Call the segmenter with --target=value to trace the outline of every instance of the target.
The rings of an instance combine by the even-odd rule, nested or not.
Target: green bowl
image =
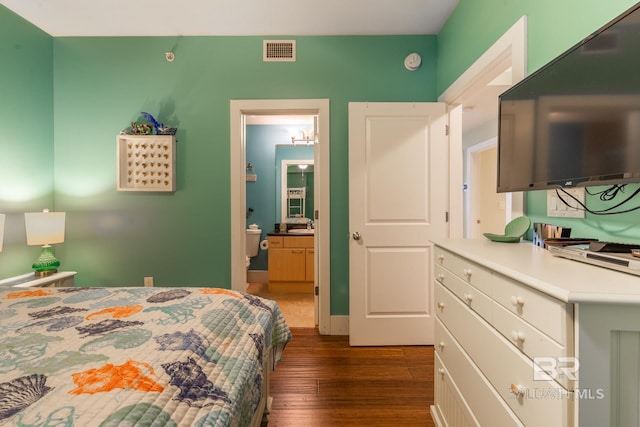
[[[521,216],[514,219],[505,226],[505,230],[504,235],[508,236],[517,237],[522,237],[528,230],[530,228],[531,222],[529,218],[525,216]]]
[[[521,216],[514,219],[505,226],[505,230],[503,235],[499,235],[490,233],[483,233],[484,236],[490,240],[495,242],[510,243],[518,243],[528,230],[531,224],[531,222],[529,218],[525,216]]]

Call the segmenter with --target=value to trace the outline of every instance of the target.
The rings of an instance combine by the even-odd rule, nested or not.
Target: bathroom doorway
[[[269,233],[280,233],[280,223],[287,227],[312,227],[315,207],[315,175],[314,167],[315,125],[317,117],[313,115],[260,114],[246,116],[245,127],[245,155],[247,163],[246,201],[247,211],[247,225],[260,227],[263,240],[257,254],[251,258],[247,273],[247,293],[277,301],[289,327],[315,327],[317,323],[313,290],[313,282],[298,283],[286,282],[269,283],[269,278],[279,273],[281,266],[274,273],[268,269],[271,264],[272,251],[284,251],[270,248],[265,242]],[[304,257],[302,264],[314,263]],[[310,234],[316,230],[311,228]]]
[[[252,131],[246,127],[255,117],[284,116],[317,116],[317,131],[311,144],[314,152],[313,158],[315,175],[314,207],[315,245],[314,250],[315,290],[313,311],[320,334],[330,334],[330,274],[329,246],[330,226],[329,203],[330,199],[329,186],[329,101],[325,99],[313,100],[231,100],[230,105],[231,136],[230,140],[231,162],[231,268],[232,289],[246,292],[246,239],[232,236],[244,236],[246,226],[252,223],[247,216],[250,212],[247,203],[247,174],[256,175],[256,180],[270,176],[254,169],[251,174],[247,171],[250,161],[247,157],[246,146],[248,133]],[[263,240],[279,221],[274,217],[272,221],[258,224],[264,231]],[[299,139],[294,135],[289,134],[282,144],[289,145],[295,143],[290,138]],[[256,208],[252,206],[253,210],[252,216],[256,214]]]

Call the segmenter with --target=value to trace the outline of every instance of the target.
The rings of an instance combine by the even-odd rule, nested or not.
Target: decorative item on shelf
[[[0,251],[1,253],[3,248],[3,244],[4,228],[6,215],[4,214],[0,214]]]
[[[145,112],[140,112],[147,120],[151,122],[155,130],[157,135],[175,135],[177,131],[177,128],[169,127],[164,124],[165,123],[160,123],[156,120],[154,116],[149,113]]]
[[[40,255],[32,265],[36,276],[46,276],[57,272],[60,262],[53,254],[51,250],[51,245],[64,242],[65,224],[65,212],[51,212],[46,208],[41,212],[31,212],[25,213],[25,224],[27,240],[27,245],[42,245],[42,250]]]
[[[157,132],[158,135],[175,135],[177,131],[177,128],[169,127],[158,127]]]
[[[175,164],[175,136],[169,135],[125,135],[119,134],[117,138],[117,191],[153,191],[174,192],[176,187]]]
[[[153,129],[152,124],[131,122],[131,124],[132,134],[139,135],[150,135]]]
[[[491,241],[505,243],[515,243],[520,242],[521,238],[526,234],[531,224],[531,222],[529,218],[525,216],[520,216],[509,222],[505,227],[504,234],[500,235],[489,233],[483,233],[483,235]]]

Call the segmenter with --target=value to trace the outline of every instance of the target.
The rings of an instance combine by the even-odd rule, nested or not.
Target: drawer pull
[[[439,255],[438,257],[438,261],[442,264],[445,258],[444,255]]]
[[[519,396],[525,395],[524,394],[524,388],[522,385],[516,384],[511,384],[511,390],[514,395]]]
[[[513,331],[511,333],[512,340],[518,342],[524,342],[525,340],[525,336],[523,332]]]
[[[437,279],[439,282],[444,283],[445,276],[443,275],[445,274],[440,273],[439,275],[438,273]]]
[[[517,307],[519,306],[523,306],[524,304],[524,299],[521,297],[511,296],[511,303],[512,305]]]
[[[472,275],[472,271],[469,269],[464,269],[463,272],[467,279],[467,280],[471,280],[470,279]]]
[[[437,308],[441,310],[444,309],[445,305],[443,302],[438,302],[437,304]]]
[[[444,376],[445,372],[446,371],[442,368],[439,368],[438,370],[439,374],[440,374]]]
[[[467,303],[471,303],[473,299],[473,295],[471,294],[464,294],[464,299]]]
[[[442,341],[438,343],[438,346],[442,351],[445,347],[445,343]]]

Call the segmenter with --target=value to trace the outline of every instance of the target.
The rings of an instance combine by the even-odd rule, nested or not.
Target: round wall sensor
[[[414,71],[418,69],[420,67],[421,63],[421,58],[419,54],[417,53],[412,53],[406,56],[404,63],[405,67],[405,68],[410,71]]]
[[[166,52],[165,55],[166,60],[169,62],[170,62],[174,61],[175,57],[175,54],[172,52]]]

